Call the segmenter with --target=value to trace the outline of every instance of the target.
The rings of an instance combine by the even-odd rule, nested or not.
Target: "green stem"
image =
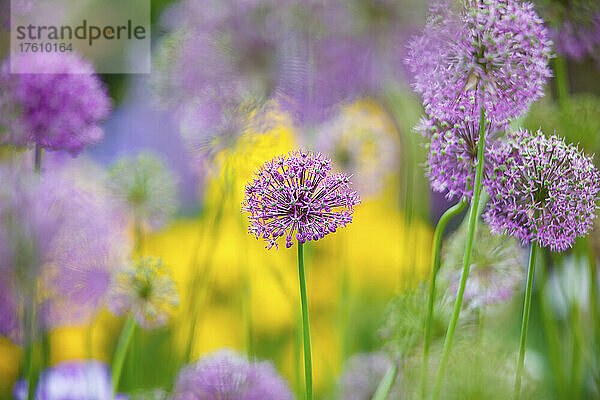
[[[379,384],[374,395],[373,394],[372,400],[386,400],[392,388],[396,378],[398,369],[395,364],[390,366],[386,372],[386,373]]]
[[[34,400],[36,392],[38,376],[38,372],[35,363],[34,351],[35,345],[36,318],[35,295],[36,292],[34,288],[34,294],[32,297],[31,304],[26,306],[28,310],[25,317],[26,325],[26,344],[24,357],[25,365],[25,376],[27,376],[28,388],[28,400]]]
[[[593,332],[596,343],[600,343],[600,326],[598,326],[600,319],[600,314],[598,304],[598,285],[597,268],[596,257],[591,243],[588,237],[586,241],[588,265],[589,269],[590,299],[591,306],[590,308],[592,316]]]
[[[310,334],[309,317],[307,296],[306,289],[306,283],[304,261],[304,246],[302,243],[298,243],[298,256],[299,278],[301,302],[302,317],[303,335],[304,360],[305,370],[305,396],[306,400],[312,400],[313,396],[312,367],[311,345]]]
[[[554,65],[555,79],[557,90],[557,95],[558,101],[560,106],[563,107],[569,95],[569,86],[568,79],[566,62],[564,58],[558,55],[554,60]]]
[[[125,358],[135,327],[135,322],[132,316],[129,317],[124,326],[118,341],[114,356],[113,358],[112,367],[113,394],[116,394]]]
[[[525,298],[523,308],[523,314],[521,330],[520,347],[515,383],[514,396],[514,400],[518,399],[520,395],[522,372],[524,365],[524,360],[526,347],[529,318],[533,285],[534,274],[537,251],[537,245],[532,243],[531,247],[526,287]]]
[[[421,394],[423,399],[425,396],[425,391],[428,372],[428,363],[434,307],[436,286],[437,277],[441,262],[441,251],[443,234],[447,225],[451,219],[462,212],[466,207],[467,203],[465,199],[461,199],[461,201],[447,210],[441,217],[435,229],[432,250],[432,275],[430,283],[427,312],[425,324],[425,332],[423,348],[423,358],[421,382]]]
[[[469,217],[468,233],[463,262],[463,266],[460,284],[456,299],[452,316],[448,327],[438,371],[435,380],[431,396],[431,400],[437,399],[440,391],[442,380],[445,374],[452,343],[459,317],[470,267],[470,260],[473,247],[475,233],[477,225],[479,203],[481,192],[484,162],[485,138],[485,109],[481,107],[479,127],[479,132],[477,162],[475,181]]]

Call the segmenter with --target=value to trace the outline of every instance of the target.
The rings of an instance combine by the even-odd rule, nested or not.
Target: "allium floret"
[[[521,129],[512,134],[506,143],[490,151],[490,162],[495,166],[493,172],[484,181],[491,196],[484,217],[494,234],[505,233],[516,237],[525,243],[533,243],[560,252],[571,247],[576,238],[585,236],[592,228],[597,206],[598,194],[600,190],[600,174],[593,164],[592,159],[581,152],[576,146],[566,144],[564,140],[555,135],[547,137],[540,131],[536,133]]]
[[[250,221],[249,231],[258,238],[264,238],[268,243],[269,249],[277,245],[278,238],[285,236],[286,247],[291,247],[295,231],[298,243],[304,243],[311,240],[317,240],[352,222],[354,207],[360,203],[358,193],[352,190],[349,177],[342,174],[331,174],[332,162],[323,154],[303,150],[293,151],[286,156],[280,156],[264,164],[256,173],[257,177],[247,184],[245,191],[245,199],[242,205],[243,211],[248,212]]]

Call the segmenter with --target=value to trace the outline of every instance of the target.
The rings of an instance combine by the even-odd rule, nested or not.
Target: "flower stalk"
[[[127,320],[119,337],[112,365],[112,378],[113,393],[114,395],[117,391],[125,359],[125,357],[135,329],[135,319],[130,315]]]
[[[445,229],[450,220],[462,212],[466,208],[467,202],[463,197],[460,202],[450,208],[443,214],[438,223],[434,232],[434,237],[432,249],[432,274],[429,291],[427,313],[425,323],[425,331],[423,349],[423,359],[420,391],[423,399],[425,396],[425,390],[428,371],[428,363],[432,324],[433,318],[435,297],[436,283],[441,261],[441,254],[442,240]]]
[[[298,243],[298,258],[299,276],[302,318],[304,358],[305,374],[305,400],[312,400],[313,396],[312,367],[311,345],[309,319],[305,272],[304,261],[304,243]]]
[[[520,395],[522,372],[524,365],[524,359],[526,347],[528,327],[532,293],[534,273],[538,246],[536,244],[532,244],[531,246],[528,271],[526,289],[523,310],[523,316],[521,328],[520,347],[519,356],[516,374],[515,382],[514,399],[517,400]]]
[[[452,316],[448,328],[439,367],[435,380],[432,393],[430,399],[434,400],[438,398],[442,380],[445,374],[446,369],[454,335],[459,317],[470,267],[470,260],[473,247],[475,233],[477,225],[479,203],[481,192],[484,162],[485,138],[485,110],[482,105],[480,113],[479,134],[476,172],[474,188],[469,217],[468,234],[463,263],[463,267],[460,284]]]

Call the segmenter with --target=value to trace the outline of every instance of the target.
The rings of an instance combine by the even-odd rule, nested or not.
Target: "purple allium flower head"
[[[473,192],[473,184],[477,162],[477,155],[478,151],[480,114],[475,105],[469,102],[464,105],[460,105],[456,117],[448,120],[439,120],[424,116],[414,130],[431,141],[425,145],[428,149],[428,156],[426,166],[426,175],[430,181],[431,188],[435,191],[446,194],[449,199],[464,196],[471,197]],[[485,120],[486,153],[498,134],[504,127]],[[491,168],[489,163],[484,163],[485,172]]]
[[[232,0],[209,0],[200,2],[189,0],[182,0],[167,13],[166,24],[170,31],[159,52],[154,85],[160,102],[172,109],[181,126],[182,132],[192,147],[210,153],[223,147],[250,128],[263,131],[268,129],[267,117],[262,118],[269,108],[263,105],[274,93],[278,78],[281,36],[284,32],[278,2],[271,0],[236,1]]]
[[[353,182],[362,196],[377,194],[383,187],[386,179],[397,167],[399,152],[399,144],[392,126],[366,106],[356,109],[346,110],[319,127],[317,131],[317,149],[326,154],[330,154],[336,167],[340,168],[342,172],[353,177]]]
[[[10,62],[5,62],[0,73],[0,87],[6,92],[5,97],[18,112],[13,115],[0,116],[4,118],[17,118],[21,126],[21,130],[12,130],[0,138],[1,143],[23,146],[35,145],[52,150],[65,150],[77,155],[85,146],[99,142],[105,134],[99,124],[110,115],[111,102],[103,84],[94,73],[93,65],[75,53],[28,53],[14,57],[11,62],[18,68],[29,68],[34,64],[36,70],[44,70],[44,74],[10,74]]]
[[[243,357],[229,350],[221,350],[201,358],[196,362],[186,367],[180,372],[175,386],[173,400],[292,400],[294,397],[283,379],[269,362],[250,362]]]
[[[491,198],[483,218],[489,223],[492,233],[498,234],[505,233],[516,237],[524,243],[533,243],[560,252],[570,248],[577,237],[584,236],[591,230],[597,206],[598,194],[600,190],[600,174],[593,164],[591,157],[586,156],[575,146],[566,144],[564,140],[554,135],[546,138],[540,130],[536,133],[521,129],[511,135],[508,141],[501,146],[490,151],[490,162],[494,167],[493,172],[483,179]]]
[[[35,400],[113,400],[125,400],[128,396],[118,393],[113,398],[113,394],[109,367],[104,362],[90,360],[75,360],[61,362],[53,367],[41,372],[36,389]],[[16,400],[27,400],[28,381],[20,380],[14,385],[13,394]]]
[[[107,184],[109,191],[123,203],[129,214],[143,224],[149,224],[152,228],[157,229],[164,225],[172,216],[175,212],[177,207],[177,181],[173,173],[164,165],[163,161],[151,152],[145,151],[133,156],[126,156],[118,159],[110,169]]]
[[[471,260],[469,279],[466,284],[464,296],[464,303],[468,308],[472,309],[508,301],[520,287],[524,274],[525,258],[522,249],[517,240],[512,238],[508,239],[492,235],[487,227],[482,226],[477,229],[476,245],[474,248]],[[459,286],[465,245],[467,237],[467,227],[464,223],[459,230],[446,240],[442,262],[444,267],[442,272],[450,285],[450,294],[455,297]]]
[[[102,193],[98,186],[84,181],[67,168],[47,173],[43,177],[33,176],[20,169],[1,168],[0,174],[3,185],[0,191],[0,276],[4,288],[3,295],[8,298],[0,307],[0,318],[11,323],[0,325],[0,333],[18,342],[22,339],[22,321],[24,308],[35,302],[37,306],[38,328],[48,329],[68,324],[85,323],[94,315],[109,287],[113,267],[119,263],[126,243],[122,221],[113,204]]]
[[[140,326],[147,328],[153,328],[165,325],[174,308],[179,305],[179,297],[176,286],[169,269],[161,260],[150,257],[141,257],[132,264],[126,264],[115,274],[114,279],[108,298],[109,307],[116,315],[123,315],[129,312]]]
[[[242,205],[243,211],[248,212],[250,221],[249,231],[258,238],[263,238],[269,243],[267,249],[277,245],[278,238],[285,236],[286,247],[291,247],[295,231],[299,243],[320,239],[330,233],[334,233],[338,227],[343,227],[352,222],[354,207],[360,203],[358,193],[352,190],[349,178],[342,174],[331,174],[332,167],[331,160],[322,154],[302,150],[292,152],[285,156],[280,156],[264,164],[257,172],[257,177],[247,184],[245,190],[245,199]]]
[[[551,75],[548,63],[551,52],[549,35],[541,20],[535,12],[531,3],[514,0],[485,0],[461,1],[459,6],[454,0],[437,1],[431,8],[428,22],[422,34],[411,41],[407,63],[415,75],[414,90],[422,96],[426,113],[438,119],[448,119],[453,117],[459,105],[466,99],[484,107],[488,118],[497,123],[522,115],[532,102],[543,96],[545,83]]]
[[[376,353],[371,353],[357,354],[349,358],[339,379],[337,391],[339,400],[371,400],[381,381],[388,370],[393,364],[389,357],[382,353]],[[399,389],[399,378],[393,388],[389,398],[396,398],[394,394],[398,395]]]

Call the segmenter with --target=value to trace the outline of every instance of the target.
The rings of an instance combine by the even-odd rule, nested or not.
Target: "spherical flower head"
[[[162,227],[172,216],[176,212],[178,200],[177,181],[174,175],[157,156],[150,152],[146,151],[133,156],[125,156],[117,160],[109,171],[107,182],[108,190],[123,203],[129,214],[141,224],[147,224],[154,229]]]
[[[488,222],[493,233],[498,234],[502,233],[517,237],[524,243],[533,243],[543,247],[548,247],[553,251],[561,252],[571,247],[576,238],[585,236],[592,227],[597,206],[598,194],[600,190],[600,174],[593,164],[591,157],[586,156],[575,146],[566,144],[564,140],[554,135],[546,138],[540,130],[536,133],[521,129],[511,135],[507,142],[491,151],[490,160],[495,169],[484,181],[490,196],[490,200],[483,218]]]
[[[153,328],[162,326],[166,324],[170,315],[179,304],[179,296],[169,268],[161,260],[150,257],[141,257],[132,264],[126,264],[115,274],[108,298],[109,309],[118,315],[123,315],[129,312],[140,326],[147,328]]]
[[[367,107],[349,108],[331,120],[321,125],[317,132],[317,148],[325,154],[330,154],[334,163],[344,174],[351,175],[358,190],[363,197],[376,194],[383,188],[386,179],[396,168],[398,163],[399,147],[393,127]]]
[[[17,118],[21,129],[17,131],[13,130],[0,138],[2,143],[18,146],[31,146],[35,145],[52,150],[64,150],[77,155],[86,146],[97,143],[103,138],[104,133],[100,125],[109,115],[111,103],[103,83],[95,74],[92,64],[75,53],[25,53],[12,58],[12,65],[19,69],[34,65],[36,70],[43,70],[43,74],[26,73],[22,74],[10,74],[10,62],[5,62],[0,73],[0,87],[6,92],[5,97],[18,112],[8,118]]]
[[[411,41],[406,62],[415,76],[414,88],[423,98],[426,113],[441,120],[453,117],[462,99],[472,99],[486,110],[487,118],[497,123],[522,115],[532,102],[543,96],[545,83],[551,75],[548,63],[551,53],[551,43],[547,30],[536,13],[531,3],[514,0],[491,0],[461,1],[459,6],[454,0],[437,2],[432,6],[427,24],[422,34]]]
[[[173,396],[173,400],[218,400],[222,399],[233,400],[290,400],[294,398],[286,383],[269,362],[250,362],[243,357],[229,350],[221,350],[201,358],[195,363],[186,367],[180,372],[176,382]]]
[[[250,223],[249,231],[258,238],[264,238],[268,243],[269,249],[277,245],[277,240],[285,235],[286,247],[291,247],[294,233],[299,244],[312,240],[317,240],[352,222],[354,207],[361,203],[357,192],[352,190],[349,178],[342,174],[331,174],[332,167],[331,160],[322,154],[302,150],[293,151],[286,156],[280,156],[264,164],[256,173],[257,177],[247,184],[245,191],[245,199],[242,205],[243,211],[248,212]]]
[[[456,118],[445,120],[440,120],[424,116],[414,130],[430,140],[426,145],[428,152],[426,167],[426,175],[429,179],[431,188],[435,191],[446,194],[449,199],[464,196],[471,199],[473,192],[473,185],[477,163],[480,115],[475,105],[467,103],[465,108],[462,104],[459,108],[459,113]],[[486,144],[484,155],[495,140],[499,133],[505,128],[488,120],[484,120]],[[490,163],[486,161],[483,169],[487,173],[491,167]]]
[[[0,191],[0,278],[7,301],[2,303],[0,313],[2,320],[8,318],[9,323],[0,325],[0,333],[19,343],[22,339],[23,309],[35,304],[37,319],[36,324],[39,329],[51,329],[62,325],[87,323],[95,314],[109,287],[112,270],[119,263],[125,247],[124,226],[112,202],[102,195],[99,185],[95,184],[87,177],[85,182],[68,169],[46,173],[41,177],[17,168],[13,170],[2,168],[0,174],[3,185]]]
[[[110,371],[107,365],[99,361],[73,360],[75,361],[64,361],[48,369],[41,372],[38,382],[35,396],[36,400],[62,400],[66,399],[107,400],[124,400],[128,397],[118,392],[114,398],[113,395]],[[28,381],[20,380],[15,385],[13,393],[15,400],[26,400],[28,392]]]
[[[464,302],[468,309],[475,309],[491,305],[507,302],[520,287],[524,274],[525,258],[523,254],[523,250],[515,239],[508,239],[492,235],[487,227],[482,226],[477,229],[475,241],[478,245],[474,247],[471,259],[470,271],[464,294]],[[447,239],[445,243],[442,261],[444,276],[449,283],[450,294],[455,297],[458,290],[467,235],[467,228],[464,223],[460,229]]]
[[[371,353],[357,354],[348,359],[340,377],[338,383],[338,398],[346,400],[371,400],[381,381],[388,370],[393,364],[389,357],[384,353]],[[394,393],[399,395],[399,378],[392,389],[390,396],[395,399]]]

